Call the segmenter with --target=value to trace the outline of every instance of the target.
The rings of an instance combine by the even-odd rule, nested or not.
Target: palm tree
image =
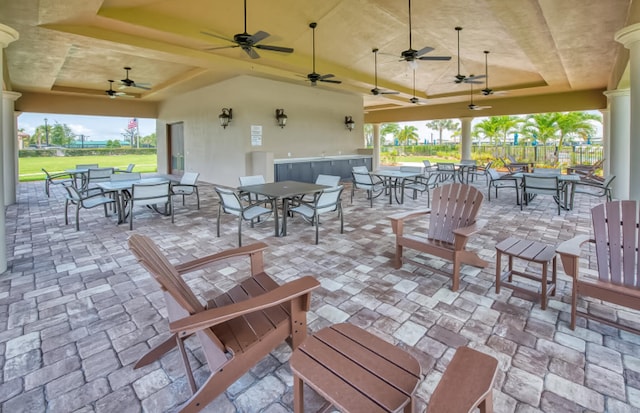
[[[526,135],[531,136],[540,141],[544,146],[549,139],[556,138],[558,137],[559,133],[557,121],[560,113],[540,113],[538,114],[529,115],[524,126],[523,131]]]
[[[450,119],[440,119],[438,120],[434,120],[427,123],[426,122],[426,126],[431,129],[438,131],[439,135],[439,144],[443,143],[443,130],[454,131],[460,128],[458,122],[454,121]]]
[[[562,147],[564,138],[571,135],[577,135],[584,139],[590,135],[594,134],[596,129],[593,121],[602,122],[601,116],[585,112],[569,112],[565,113],[558,113],[557,126],[560,132],[560,138],[558,143],[558,147]]]
[[[418,137],[417,127],[407,125],[402,128],[398,133],[396,137],[401,144],[406,145],[410,144],[412,142],[416,143],[418,141],[419,135]]]
[[[384,142],[384,137],[389,134],[393,136],[394,139],[396,139],[398,134],[400,130],[400,128],[399,124],[395,123],[389,123],[385,124],[382,124],[382,125],[380,129],[380,134],[381,144],[385,143]]]
[[[497,144],[499,143],[499,139],[501,135],[501,124],[495,120],[496,117],[489,117],[475,124],[473,128],[473,132],[476,136],[481,137],[487,138],[491,141]]]

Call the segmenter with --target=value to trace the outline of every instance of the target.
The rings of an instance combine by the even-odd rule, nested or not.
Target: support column
[[[608,103],[610,124],[609,128],[610,134],[610,154],[605,155],[610,159],[610,174],[615,175],[616,179],[612,183],[613,196],[617,199],[629,199],[629,194],[631,178],[630,173],[631,154],[629,149],[630,145],[630,93],[629,89],[621,89],[604,92],[610,102]]]
[[[461,125],[461,160],[471,160],[471,148],[472,144],[471,135],[471,122],[473,119],[473,117],[460,117]]]
[[[631,120],[630,125],[630,145],[627,149],[631,157],[629,173],[629,182],[635,183],[629,187],[629,199],[634,200],[640,200],[640,158],[640,22],[626,27],[618,31],[615,36],[615,40],[623,44],[630,52],[630,116]]]
[[[600,110],[602,117],[603,134],[602,138],[604,162],[603,167],[603,176],[606,177],[611,174],[610,170],[611,166],[611,161],[610,132],[610,113],[609,108]]]
[[[0,169],[2,175],[0,178],[0,205],[3,209],[0,215],[0,273],[4,273],[7,269],[6,235],[5,225],[6,221],[6,211],[4,207],[5,203],[4,198],[4,169]],[[4,68],[4,54],[2,49],[6,48],[11,43],[19,38],[18,32],[10,27],[2,24],[0,24],[0,69]],[[0,140],[0,159],[4,159],[3,151],[4,140]],[[0,116],[0,131],[3,131],[4,116]],[[0,79],[4,80],[4,71],[3,69],[0,75]],[[3,87],[0,87],[0,95],[4,95]],[[0,100],[0,105],[2,105],[4,98]],[[0,112],[2,112],[1,107],[0,108]]]
[[[16,201],[17,194],[18,172],[17,131],[17,120],[14,109],[14,103],[22,94],[10,91],[3,91],[2,98],[2,134],[3,156],[4,194],[4,206],[13,205]]]
[[[376,122],[373,126],[373,151],[372,166],[372,170],[377,170],[380,166],[380,150],[381,146],[380,141],[380,124]]]

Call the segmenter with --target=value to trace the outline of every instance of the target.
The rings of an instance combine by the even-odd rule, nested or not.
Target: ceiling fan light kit
[[[223,128],[224,130],[229,125],[233,117],[232,116],[232,109],[230,108],[222,108],[222,113],[218,116],[219,118],[220,124]]]

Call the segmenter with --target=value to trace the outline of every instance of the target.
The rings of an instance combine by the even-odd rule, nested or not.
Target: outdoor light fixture
[[[283,129],[287,122],[287,116],[284,112],[284,109],[276,109],[275,114],[278,124]]]
[[[230,108],[224,108],[223,107],[222,112],[219,116],[220,123],[222,127],[226,129],[232,119],[232,109]]]
[[[352,118],[352,116],[345,116],[345,125],[348,130],[351,131],[355,128],[355,123]]]

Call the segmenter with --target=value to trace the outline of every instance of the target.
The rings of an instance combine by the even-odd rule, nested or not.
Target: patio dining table
[[[242,186],[238,187],[239,191],[261,195],[269,198],[275,200],[274,210],[275,232],[275,236],[286,236],[286,219],[288,212],[288,201],[292,198],[298,195],[313,194],[320,192],[330,187],[329,186],[297,181],[280,181],[278,182]],[[279,198],[282,202],[283,217],[282,220],[282,228],[280,228],[277,204]]]
[[[404,200],[404,188],[405,184],[408,179],[415,178],[423,174],[420,172],[414,172],[394,170],[387,170],[383,169],[370,172],[370,175],[378,177],[384,182],[384,185],[389,194],[389,204],[393,204],[394,194],[397,204],[403,204]],[[400,188],[401,193],[398,199],[398,188]]]

